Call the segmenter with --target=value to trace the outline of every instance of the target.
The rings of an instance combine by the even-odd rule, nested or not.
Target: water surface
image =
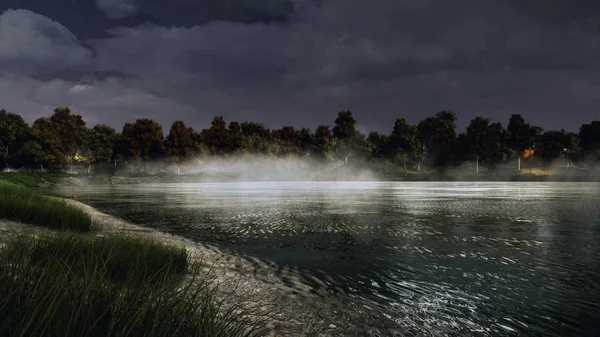
[[[384,334],[475,336],[592,336],[600,334],[600,227],[600,185],[592,183],[478,183],[335,182],[250,182],[246,183],[225,183],[130,185],[61,188],[50,191],[62,195],[77,195],[78,199],[105,212],[138,224],[177,234],[216,246],[225,251],[250,260],[264,262],[292,288],[300,282],[322,296],[340,299],[345,305],[339,308],[339,316],[359,312],[364,322],[349,321],[348,324],[362,324]]]

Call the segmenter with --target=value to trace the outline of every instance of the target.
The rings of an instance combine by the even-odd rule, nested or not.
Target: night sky
[[[223,115],[227,121],[259,121],[272,128],[286,125],[314,127],[320,124],[332,125],[338,111],[348,109],[355,115],[360,131],[391,131],[395,118],[402,117],[412,124],[443,109],[457,112],[460,132],[472,118],[481,115],[506,124],[511,114],[520,113],[529,121],[546,129],[578,130],[581,124],[600,118],[600,0],[104,0],[0,0],[0,107],[21,114],[29,122],[49,114],[56,106],[68,106],[92,125],[105,122],[120,131],[123,123],[144,117],[154,118],[166,129],[178,118],[197,129],[209,127],[212,116]]]

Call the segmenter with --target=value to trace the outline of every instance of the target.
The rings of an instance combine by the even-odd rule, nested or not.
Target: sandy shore
[[[323,297],[310,293],[310,289],[297,281],[292,288],[283,283],[280,277],[274,275],[270,269],[260,261],[249,261],[220,251],[215,247],[195,242],[185,238],[136,225],[101,212],[90,206],[74,200],[66,199],[70,203],[88,212],[92,217],[93,222],[100,225],[102,229],[97,235],[112,233],[119,233],[151,238],[167,244],[182,246],[196,259],[201,262],[203,269],[218,286],[219,297],[224,298],[225,302],[236,303],[244,302],[259,307],[261,312],[269,312],[271,317],[261,332],[261,336],[305,336],[309,334],[313,336],[366,336],[371,334],[354,326],[352,317],[339,318],[335,313],[335,299],[325,301]],[[39,231],[46,230],[41,228],[6,220],[0,220],[0,233],[3,237],[26,230]],[[289,272],[288,278],[293,278],[293,272]]]

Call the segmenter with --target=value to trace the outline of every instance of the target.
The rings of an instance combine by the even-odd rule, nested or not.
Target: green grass
[[[25,246],[32,247],[31,256],[31,262],[37,265],[47,263],[49,259],[56,259],[68,264],[71,271],[80,275],[84,275],[87,268],[92,265],[100,265],[104,278],[114,283],[139,283],[148,282],[152,283],[170,280],[177,280],[186,273],[188,265],[187,253],[184,248],[165,245],[152,240],[112,234],[105,237],[84,236],[71,233],[58,233],[49,239],[26,242]]]
[[[86,212],[73,205],[68,204],[65,200],[47,197],[22,187],[5,184],[0,186],[0,218],[3,218],[24,223],[29,224],[47,227],[52,229],[73,230],[86,232],[92,230],[92,223],[91,216]]]
[[[31,172],[0,172],[0,185],[4,184],[24,186],[25,187],[39,187],[43,183],[58,183],[61,178],[68,176],[67,174],[63,173],[53,173]]]
[[[113,236],[107,237],[93,237],[82,234],[46,233],[39,237],[23,234],[11,238],[0,251],[0,336],[224,336],[248,336],[253,331],[246,316],[241,316],[236,308],[225,308],[216,301],[212,284],[198,276],[184,278],[185,271],[197,276],[196,270],[188,261],[185,250],[137,239]]]

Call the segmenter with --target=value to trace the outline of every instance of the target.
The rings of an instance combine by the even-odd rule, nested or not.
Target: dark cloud
[[[395,118],[403,117],[414,123],[441,110],[456,110],[461,129],[475,116],[484,115],[506,123],[511,113],[519,113],[546,128],[577,129],[582,123],[598,117],[600,106],[600,34],[590,34],[589,23],[597,13],[597,4],[583,1],[581,7],[574,7],[570,1],[551,1],[540,13],[533,0],[521,2],[490,0],[374,0],[368,3],[357,0],[330,0],[319,2],[308,0],[172,0],[102,0],[105,6],[113,5],[115,13],[102,12],[90,1],[78,5],[91,6],[102,19],[103,34],[78,34],[77,19],[55,17],[26,11],[4,13],[0,21],[19,13],[28,24],[20,24],[18,29],[23,39],[0,39],[8,53],[0,51],[0,89],[0,103],[16,111],[26,110],[30,119],[57,105],[72,105],[92,120],[110,123],[119,129],[123,122],[147,115],[166,125],[179,118],[198,128],[207,127],[213,115],[222,115],[231,120],[256,120],[272,127],[291,125],[315,127],[319,124],[331,124],[338,110],[353,109],[363,132],[374,129],[389,131]],[[2,75],[2,70],[10,70],[11,76]]]

